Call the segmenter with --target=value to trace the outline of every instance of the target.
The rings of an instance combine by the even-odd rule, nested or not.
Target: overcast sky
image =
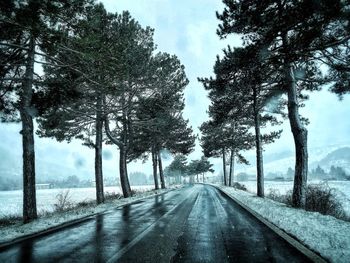
[[[197,81],[197,77],[208,77],[212,74],[212,70],[217,54],[221,54],[221,50],[229,44],[233,46],[239,46],[241,42],[238,36],[233,36],[226,40],[220,40],[216,33],[218,22],[215,15],[215,11],[221,11],[224,5],[218,0],[102,0],[108,12],[120,12],[124,10],[129,10],[132,16],[143,26],[150,26],[155,29],[154,39],[159,51],[176,54],[184,65],[190,82],[185,91],[185,99],[186,105],[184,115],[189,120],[197,134],[199,125],[208,118],[206,113],[209,103],[202,85]],[[308,127],[309,131],[309,147],[321,147],[331,144],[348,144],[350,140],[350,120],[349,116],[350,110],[350,96],[346,96],[342,102],[334,95],[326,90],[312,94],[310,100],[306,102],[306,107],[302,109],[302,115],[308,117],[311,123]],[[79,140],[70,144],[63,143],[59,144],[53,140],[36,138],[39,159],[44,161],[46,156],[39,156],[41,152],[49,152],[39,150],[49,148],[55,153],[55,149],[64,149],[65,156],[57,156],[57,161],[70,163],[69,158],[80,156],[88,169],[90,166],[93,177],[93,152],[81,146]],[[20,129],[18,125],[12,125],[0,124],[0,146],[9,147],[17,152],[21,152],[21,139],[18,133]],[[267,147],[265,153],[270,153],[282,151],[293,151],[293,141],[288,122],[287,121],[281,126],[284,130],[281,139],[274,144]],[[103,163],[108,169],[117,170],[117,148],[109,145],[108,150],[114,156]],[[143,171],[151,174],[151,164],[129,163],[129,171]],[[198,144],[195,152],[190,155],[190,159],[200,158],[201,150]]]
[[[185,66],[190,82],[185,91],[186,106],[185,111],[185,117],[190,119],[191,124],[198,133],[197,127],[208,118],[206,113],[209,103],[202,85],[197,81],[197,77],[207,77],[212,75],[213,67],[217,54],[222,54],[221,50],[229,44],[233,46],[239,46],[241,42],[239,36],[233,36],[226,40],[220,40],[216,33],[219,22],[214,12],[223,10],[222,0],[179,0],[175,1],[169,0],[102,0],[109,12],[119,12],[126,9],[144,26],[148,25],[155,28],[155,40],[159,50],[177,55]],[[350,99],[347,95],[341,103],[336,96],[326,90],[311,94],[310,100],[306,102],[306,107],[301,109],[301,113],[310,119],[309,132],[309,147],[321,147],[329,144],[350,143],[350,119],[347,115],[350,110]],[[293,150],[293,140],[287,120],[281,127],[284,131],[281,139],[274,144],[267,147],[267,151],[278,151]],[[198,158],[201,153],[198,146],[196,152],[189,157]]]

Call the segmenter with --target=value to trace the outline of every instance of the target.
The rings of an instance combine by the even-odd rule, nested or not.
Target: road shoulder
[[[250,193],[238,190],[231,187],[212,185],[220,190],[266,225],[285,240],[316,262],[325,262],[325,260],[333,262],[347,262],[350,257],[350,223],[329,216],[325,216],[318,213],[305,211],[300,209],[293,208],[266,198],[260,198]]]

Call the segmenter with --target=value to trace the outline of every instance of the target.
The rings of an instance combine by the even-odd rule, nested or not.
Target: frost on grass
[[[13,224],[4,225],[0,226],[0,243],[9,242],[19,237],[36,233],[61,225],[68,222],[108,211],[129,203],[161,193],[169,191],[171,189],[167,189],[163,190],[141,191],[135,193],[134,197],[124,198],[120,198],[120,195],[111,193],[107,194],[106,202],[103,204],[97,205],[93,202],[83,202],[79,203],[75,206],[67,205],[69,202],[69,193],[63,192],[59,197],[58,209],[54,213],[45,212],[36,220],[30,223],[24,224],[16,218]]]
[[[220,186],[225,192],[237,199],[247,206],[278,227],[282,229],[299,240],[311,249],[317,252],[322,256],[332,262],[349,262],[350,254],[350,223],[327,215],[323,215],[317,212],[311,212],[290,207],[285,204],[268,199],[258,198],[253,194],[227,187]]]

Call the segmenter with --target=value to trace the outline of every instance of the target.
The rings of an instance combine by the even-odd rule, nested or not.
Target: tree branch
[[[17,48],[28,51],[30,49],[22,45],[13,44],[9,43],[0,42],[0,46],[5,46],[15,48]]]
[[[110,130],[108,117],[106,116],[104,121],[105,125],[105,131],[108,138],[115,144],[119,147],[123,147],[124,145],[121,141],[117,139],[112,135]]]

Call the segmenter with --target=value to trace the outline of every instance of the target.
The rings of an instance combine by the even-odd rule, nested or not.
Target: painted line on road
[[[206,184],[213,187],[217,189],[223,193],[235,202],[240,206],[251,214],[257,219],[269,228],[288,243],[306,256],[311,260],[314,262],[319,263],[327,263],[328,261],[323,258],[315,252],[308,248],[303,244],[299,241],[291,236],[287,233],[269,221],[264,218],[259,214],[234,197],[223,189],[222,189],[215,185],[210,184]]]
[[[175,210],[182,204],[188,200],[187,196],[181,200],[181,202],[176,204],[176,205],[163,215],[146,228],[137,236],[132,240],[129,243],[116,253],[110,258],[108,260],[106,263],[110,263],[115,262],[127,252],[136,244],[149,233],[152,231],[157,224],[159,222],[164,218],[170,214]],[[189,194],[193,194],[193,191]]]

